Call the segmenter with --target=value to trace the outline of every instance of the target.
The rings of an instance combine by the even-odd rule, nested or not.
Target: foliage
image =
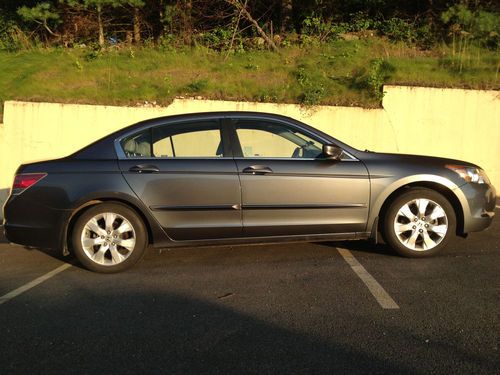
[[[19,50],[25,46],[29,45],[29,42],[25,39],[27,39],[24,34],[19,28],[16,23],[11,20],[7,19],[4,14],[0,14],[0,51],[5,51],[14,52]]]
[[[301,88],[301,92],[298,98],[300,103],[309,106],[316,105],[320,104],[323,99],[325,95],[325,89],[324,85],[322,81],[318,76],[313,74],[311,70],[304,66],[300,66],[296,74],[297,81]]]
[[[366,90],[368,94],[378,102],[380,103],[384,97],[383,85],[389,82],[396,69],[391,63],[384,59],[380,58],[376,58],[370,62],[369,69],[362,68],[356,71],[351,81],[350,87],[355,89]]]
[[[47,45],[73,46],[93,40],[102,46],[110,44],[154,42],[163,47],[167,46],[164,39],[173,39],[169,45],[203,45],[215,50],[251,48],[262,48],[261,44],[251,42],[257,36],[283,46],[299,43],[303,44],[330,43],[349,34],[357,34],[351,38],[371,36],[375,32],[397,42],[428,48],[444,38],[457,45],[474,41],[491,49],[498,49],[500,17],[497,6],[490,0],[463,1],[459,0],[435,0],[427,2],[402,2],[395,0],[301,0],[268,1],[260,0],[84,0],[3,0],[0,7],[3,46],[12,42],[9,38],[21,31],[35,43],[40,39]],[[256,21],[252,21],[240,11],[246,3],[246,10]]]
[[[413,24],[401,18],[393,17],[388,20],[381,26],[383,33],[389,37],[389,39],[396,41],[400,41],[408,43],[414,43],[417,39],[417,33],[416,29]]]
[[[373,95],[378,101],[382,101],[384,95],[383,86],[385,82],[389,79],[391,75],[394,71],[394,67],[384,60],[379,58],[372,61],[369,73],[367,77],[367,83],[370,88]]]
[[[47,23],[51,21],[57,22],[60,18],[59,14],[53,10],[51,3],[47,2],[41,2],[30,8],[26,6],[23,6],[18,9],[17,12],[24,20],[32,22],[41,23]]]
[[[441,13],[441,20],[448,26],[448,30],[454,42],[457,38],[462,45],[469,40],[474,40],[485,46],[493,49],[497,49],[499,45],[500,27],[500,14],[497,12],[489,12],[481,9],[473,10],[468,7],[466,3],[460,3],[450,7],[445,11]]]
[[[0,7],[0,98],[10,98],[115,104],[129,104],[147,100],[164,103],[179,95],[193,95],[216,99],[250,100],[300,103],[306,106],[325,104],[378,106],[383,97],[383,85],[389,83],[499,89],[499,49],[500,17],[497,5],[490,0],[435,0],[423,2],[403,2],[396,0],[276,0],[1,0]]]
[[[186,90],[190,93],[200,93],[207,89],[209,83],[207,79],[196,79],[188,84],[187,86],[186,84]]]
[[[232,38],[232,32],[227,28],[218,27],[213,30],[203,34],[201,34],[201,40],[202,44],[210,48],[217,50],[223,50],[229,48]]]
[[[450,7],[445,11],[441,13],[441,19],[444,24],[448,26],[448,36],[451,37],[452,49],[452,58],[445,62],[453,70],[462,73],[463,69],[470,65],[472,58],[470,52],[474,44],[478,44],[497,51],[499,46],[500,20],[500,13],[488,12],[480,8],[474,10],[468,7],[467,3],[460,3]]]

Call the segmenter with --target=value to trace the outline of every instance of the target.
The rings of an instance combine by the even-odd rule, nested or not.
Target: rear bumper
[[[6,239],[10,242],[26,246],[59,249],[63,241],[63,232],[64,224],[71,214],[71,210],[64,210],[56,209],[31,201],[27,204],[16,196],[10,196],[4,207],[4,213],[3,228]]]
[[[458,188],[465,197],[468,206],[464,205],[464,233],[474,232],[484,230],[490,226],[495,215],[496,197],[496,190],[493,185],[484,184],[468,183]]]
[[[54,235],[50,233],[51,228],[43,228],[27,227],[20,225],[12,225],[5,221],[4,226],[4,233],[6,238],[9,242],[26,246],[30,246],[44,248],[53,248],[57,247],[57,234]]]

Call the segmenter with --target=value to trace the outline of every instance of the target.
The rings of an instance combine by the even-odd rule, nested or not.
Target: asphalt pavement
[[[499,345],[500,277],[500,221],[498,217],[488,231],[472,234],[466,239],[457,239],[442,255],[427,259],[406,259],[398,256],[385,246],[362,242],[316,243],[149,250],[143,261],[127,272],[111,275],[96,274],[83,269],[72,259],[62,258],[58,253],[10,245],[0,239],[0,373],[157,373],[180,374],[230,373],[241,374],[320,374],[397,373],[430,374],[470,373],[498,374],[500,367]],[[381,304],[382,293],[394,303]],[[71,267],[59,269],[69,261],[73,263]]]

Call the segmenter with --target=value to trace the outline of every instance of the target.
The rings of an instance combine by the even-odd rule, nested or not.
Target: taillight
[[[28,173],[26,174],[22,174],[16,175],[14,181],[12,191],[12,195],[19,195],[27,189],[32,186],[45,177],[48,173]]]

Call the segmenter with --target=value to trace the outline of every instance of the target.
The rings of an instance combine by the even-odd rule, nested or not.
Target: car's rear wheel
[[[141,219],[133,210],[126,206],[118,203],[102,203],[88,209],[78,218],[73,228],[72,241],[74,252],[79,261],[87,268],[93,271],[104,273],[112,273],[122,271],[132,266],[141,259],[147,247],[147,232]]]
[[[456,226],[456,218],[454,210],[450,203],[444,196],[433,190],[424,188],[413,188],[394,199],[386,212],[383,229],[384,237],[388,244],[400,254],[407,257],[421,257],[432,256],[444,248],[454,234]]]

